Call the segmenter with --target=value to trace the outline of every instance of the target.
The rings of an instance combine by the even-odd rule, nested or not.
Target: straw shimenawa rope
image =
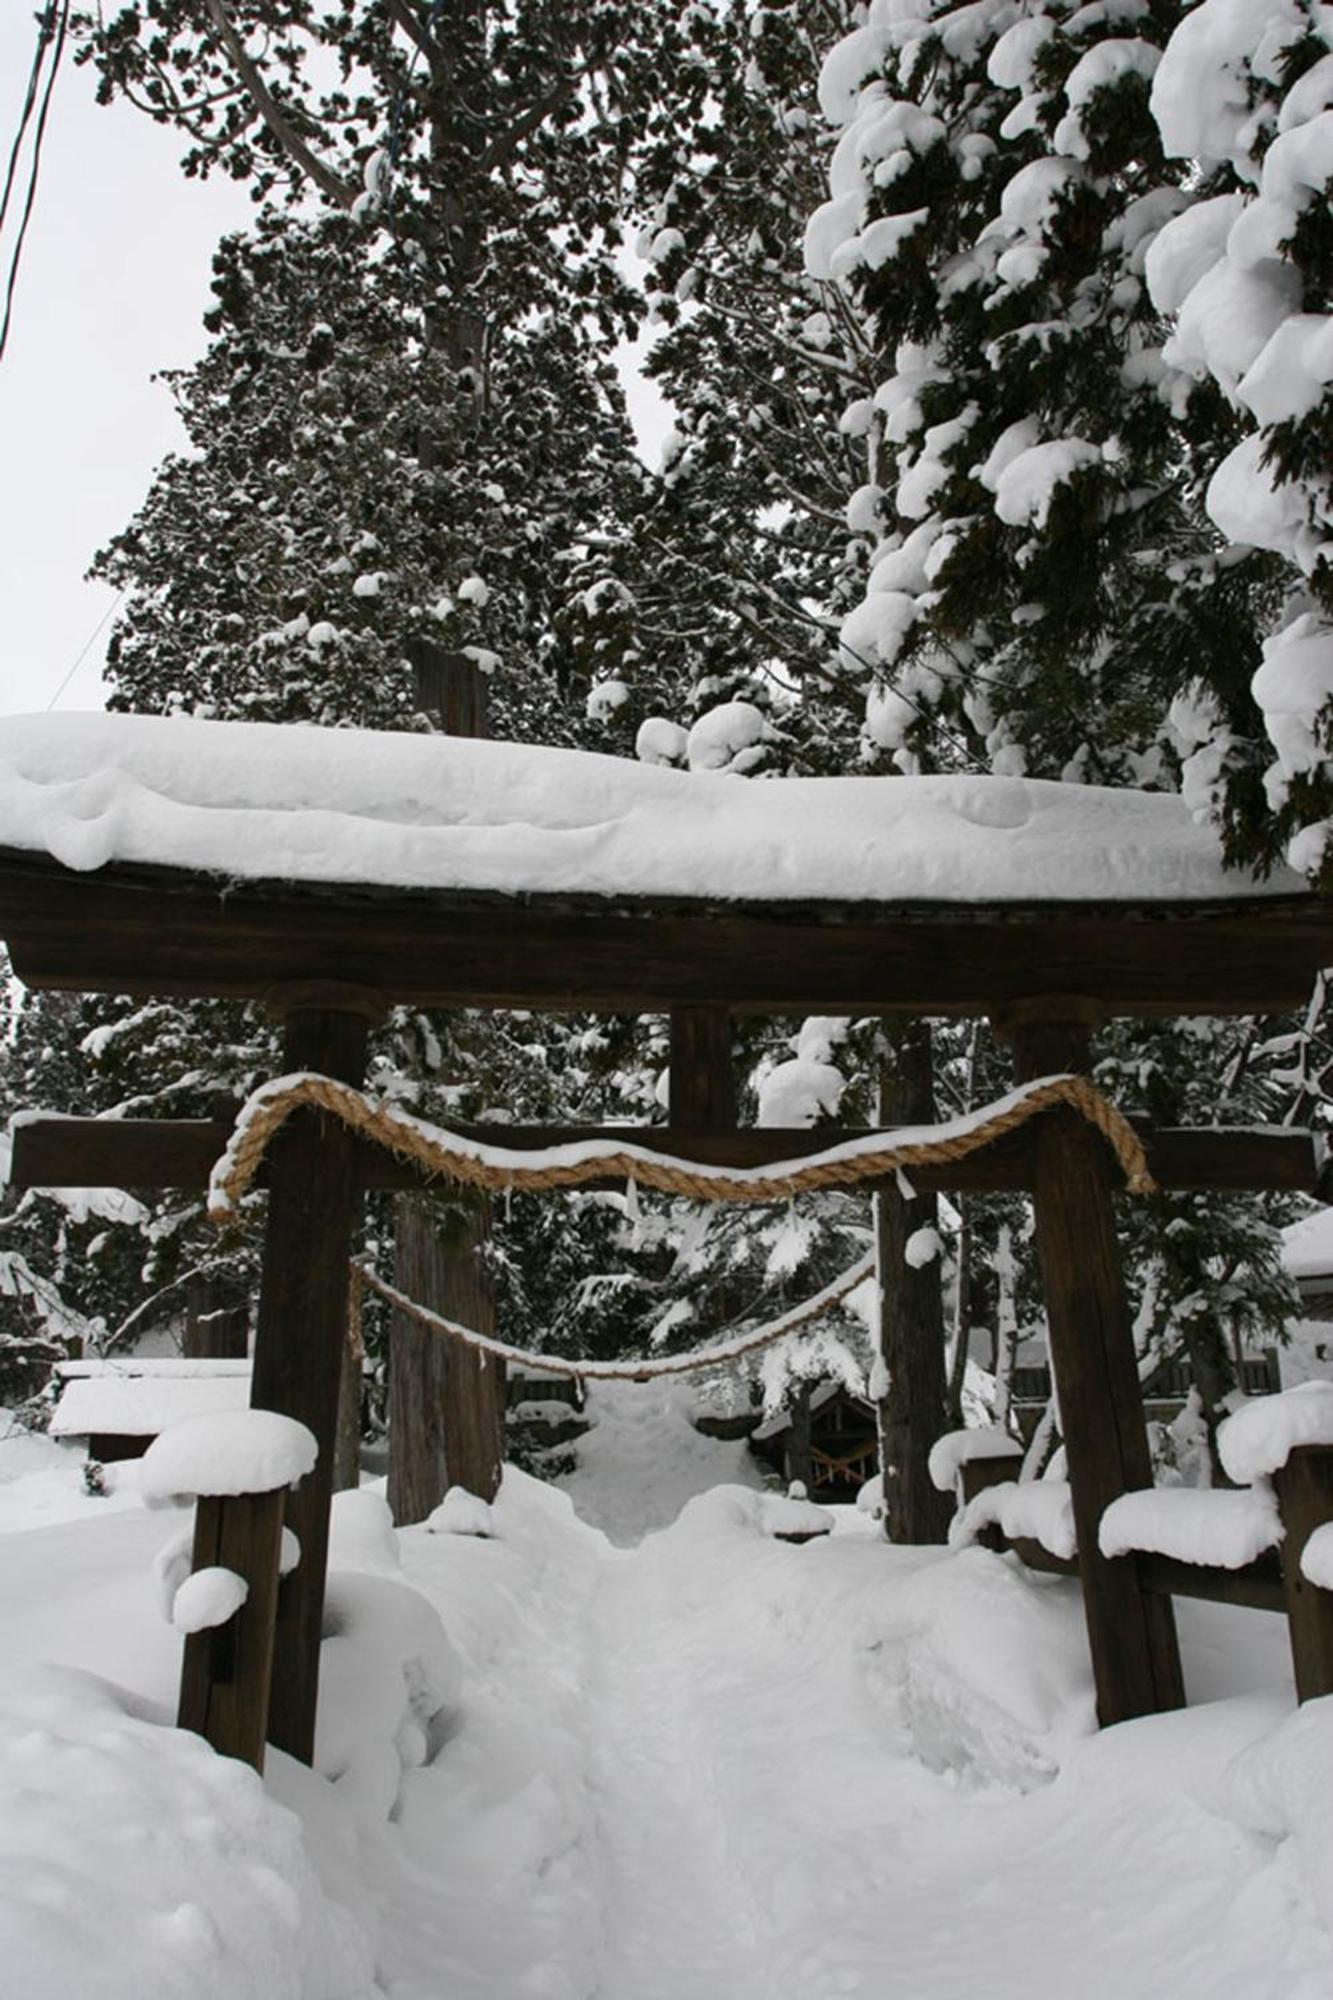
[[[228,1147],[214,1167],[209,1194],[209,1217],[219,1224],[231,1221],[275,1133],[296,1110],[313,1108],[329,1114],[357,1133],[434,1174],[489,1192],[529,1192],[574,1187],[610,1177],[701,1202],[773,1202],[811,1191],[851,1186],[925,1165],[958,1161],[1055,1107],[1068,1106],[1092,1124],[1109,1142],[1132,1193],[1154,1192],[1142,1141],[1122,1113],[1085,1076],[1059,1075],[1026,1084],[984,1109],[948,1123],[898,1132],[862,1134],[808,1158],[743,1169],[714,1167],[677,1158],[639,1144],[597,1138],[534,1151],[479,1144],[374,1099],[344,1083],[316,1074],[297,1074],[264,1085],[244,1104]]]
[[[462,1323],[450,1320],[396,1289],[365,1264],[353,1263],[353,1276],[385,1299],[388,1303],[433,1332],[459,1339],[472,1347],[522,1369],[533,1369],[577,1380],[629,1380],[641,1383],[657,1378],[697,1372],[726,1365],[770,1345],[839,1302],[874,1274],[874,1254],[863,1258],[805,1302],[774,1319],[713,1347],[646,1360],[600,1361],[565,1357],[511,1346]]]
[[[850,1186],[927,1164],[957,1161],[1052,1108],[1065,1105],[1089,1121],[1109,1142],[1133,1193],[1155,1191],[1141,1139],[1118,1109],[1083,1076],[1063,1075],[1031,1082],[964,1120],[897,1133],[861,1135],[806,1159],[740,1170],[702,1166],[638,1145],[597,1139],[528,1152],[480,1144],[433,1126],[327,1076],[300,1074],[277,1079],[258,1090],[243,1107],[228,1147],[215,1166],[210,1186],[209,1215],[217,1223],[229,1222],[254,1177],[267,1146],[284,1121],[298,1109],[316,1108],[430,1173],[493,1192],[550,1190],[614,1177],[699,1201],[771,1202],[812,1190]],[[648,1360],[605,1362],[556,1356],[514,1347],[421,1305],[359,1262],[352,1265],[351,1323],[359,1333],[361,1288],[367,1286],[418,1323],[512,1364],[579,1379],[622,1379],[640,1382],[725,1365],[770,1345],[850,1295],[876,1269],[874,1255],[866,1257],[799,1306],[716,1347]]]

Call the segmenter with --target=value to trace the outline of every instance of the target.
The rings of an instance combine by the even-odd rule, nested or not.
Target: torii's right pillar
[[[1040,1117],[1032,1125],[1032,1195],[1049,1330],[1051,1360],[1066,1451],[1099,1719],[1102,1726],[1184,1705],[1184,1689],[1171,1599],[1143,1589],[1133,1555],[1108,1560],[1100,1551],[1098,1533],[1103,1511],[1120,1494],[1152,1486],[1152,1472],[1130,1311],[1117,1239],[1112,1193],[1114,1166],[1106,1141],[1078,1112],[1062,1107]],[[1019,1082],[1062,1073],[1090,1074],[1093,1007],[1075,998],[1017,1002],[996,1017],[995,1027],[1012,1049]]]

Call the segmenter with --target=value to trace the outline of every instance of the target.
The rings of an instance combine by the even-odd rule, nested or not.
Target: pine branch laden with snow
[[[1327,445],[1333,366],[1333,318],[1328,304],[1333,265],[1326,210],[1333,181],[1333,34],[1325,10],[1308,0],[1203,0],[1176,27],[1153,82],[1152,106],[1168,156],[1198,165],[1189,204],[1165,226],[1149,251],[1146,274],[1157,307],[1175,319],[1165,361],[1226,399],[1245,431],[1225,456],[1218,451],[1206,495],[1209,513],[1240,559],[1246,549],[1270,550],[1286,583],[1286,601],[1267,635],[1252,685],[1273,756],[1263,779],[1271,825],[1268,853],[1282,843],[1290,864],[1322,881],[1333,807],[1333,573],[1328,558],[1333,510],[1333,467]],[[1203,682],[1186,724],[1186,780],[1203,804],[1223,785],[1229,737]]]
[[[1163,725],[1170,707],[1189,768],[1190,797],[1222,822],[1235,859],[1271,856],[1253,810],[1258,716],[1249,694],[1273,564],[1262,555],[1219,562],[1220,539],[1197,497],[1213,465],[1240,437],[1241,419],[1219,395],[1197,392],[1144,279],[1155,241],[1189,205],[1188,164],[1165,158],[1148,99],[1182,6],[1104,10],[1045,0],[1021,11],[993,4],[906,8],[880,0],[826,58],[820,103],[839,133],[828,172],[829,198],[809,220],[806,267],[842,293],[879,362],[864,474],[851,502],[855,528],[871,538],[869,588],[841,623],[841,665],[863,688],[867,754],[906,771],[970,762],[999,773],[1170,785],[1177,765]]]

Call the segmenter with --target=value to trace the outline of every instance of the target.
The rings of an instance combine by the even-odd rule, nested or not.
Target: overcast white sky
[[[8,349],[0,367],[0,713],[101,706],[99,672],[108,633],[103,629],[63,692],[56,692],[115,599],[110,589],[81,580],[96,550],[128,520],[144,495],[153,467],[181,439],[167,391],[150,380],[156,370],[187,364],[201,352],[212,250],[222,233],[245,224],[251,208],[243,192],[228,181],[186,182],[178,170],[178,139],[127,107],[98,108],[89,72],[63,64],[46,135],[37,203],[28,235]],[[36,40],[30,9],[22,0],[0,0],[0,148],[7,157]],[[651,391],[633,397],[642,428],[659,438],[666,422]]]
[[[88,72],[65,64],[57,85],[7,353],[0,365],[0,603],[3,619],[0,713],[46,708],[114,596],[81,578],[98,546],[127,521],[145,491],[152,467],[179,437],[166,389],[149,381],[155,370],[188,362],[200,351],[212,250],[221,233],[246,221],[248,202],[234,185],[187,183],[178,171],[176,138],[125,107],[98,109]],[[0,7],[0,141],[7,156],[36,39],[29,7],[12,0]],[[104,631],[58,702],[61,709],[97,706]]]

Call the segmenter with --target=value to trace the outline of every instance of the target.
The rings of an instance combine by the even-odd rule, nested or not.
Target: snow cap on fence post
[[[140,1480],[142,1496],[149,1505],[163,1505],[182,1498],[215,1497],[268,1492],[294,1485],[314,1468],[318,1452],[316,1440],[306,1425],[268,1410],[244,1410],[182,1419],[155,1438],[141,1461]]]

